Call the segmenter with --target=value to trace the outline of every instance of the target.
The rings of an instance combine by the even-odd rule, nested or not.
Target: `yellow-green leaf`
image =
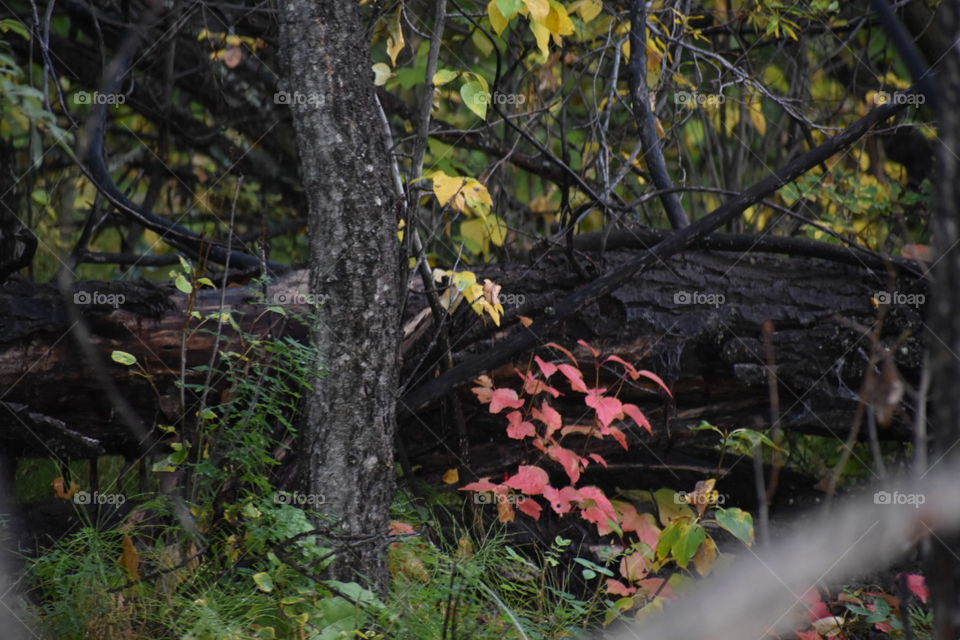
[[[440,69],[434,74],[432,82],[436,86],[441,86],[454,79],[459,75],[459,72],[451,69]]]
[[[542,57],[545,59],[549,56],[549,42],[550,32],[544,25],[539,22],[530,21],[530,28],[535,37],[539,49]]]
[[[125,351],[114,350],[111,354],[111,358],[113,361],[126,366],[130,366],[137,363],[136,357]]]
[[[490,101],[490,93],[477,81],[473,81],[464,84],[460,90],[461,97],[468,108],[482,119],[485,119],[488,105]]]
[[[268,572],[261,572],[253,575],[254,582],[261,591],[269,593],[274,589],[274,585]]]
[[[375,86],[383,86],[394,74],[391,69],[390,66],[385,63],[376,63],[371,66],[374,73],[374,82]]]
[[[177,289],[186,294],[192,294],[193,288],[190,282],[185,278],[183,274],[178,273],[175,277],[175,285]]]
[[[654,495],[657,506],[661,525],[668,526],[671,522],[680,518],[693,518],[694,514],[692,509],[686,504],[680,501],[679,497],[672,489],[664,488],[656,491]]]
[[[753,545],[754,539],[754,527],[752,517],[749,513],[737,508],[724,509],[722,508],[717,510],[716,515],[717,523],[723,528],[735,536],[749,546]]]

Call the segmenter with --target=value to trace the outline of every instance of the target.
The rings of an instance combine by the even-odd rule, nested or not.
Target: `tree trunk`
[[[281,45],[287,59],[286,85],[298,143],[303,181],[308,200],[311,251],[310,292],[327,300],[319,312],[311,335],[322,356],[324,376],[318,378],[307,400],[307,420],[301,431],[304,454],[303,482],[307,492],[324,496],[323,513],[335,519],[339,552],[329,574],[339,580],[361,580],[383,591],[387,585],[385,550],[394,480],[393,452],[399,337],[399,248],[397,238],[397,209],[390,179],[389,151],[383,138],[366,37],[355,0],[289,0],[281,5]]]
[[[956,109],[960,96],[960,56],[954,44],[945,54],[936,68],[939,96],[938,130],[939,138],[938,171],[938,200],[933,223],[934,242],[939,258],[934,269],[933,304],[930,312],[929,335],[931,377],[934,384],[931,413],[933,429],[933,454],[930,459],[932,467],[957,462],[960,456],[960,396],[957,392],[960,381],[960,310],[957,297],[960,286],[960,221],[957,214],[957,204],[960,199],[960,178],[957,156],[960,151],[960,112]],[[950,536],[936,537],[930,542],[928,572],[935,616],[935,639],[942,640],[957,638],[960,630],[960,564],[956,552],[960,537],[955,533]],[[939,11],[942,32],[954,41],[960,29],[960,1],[943,2]],[[926,475],[927,469],[919,472]]]

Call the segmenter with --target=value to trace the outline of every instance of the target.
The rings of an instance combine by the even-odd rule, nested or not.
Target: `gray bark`
[[[318,378],[307,403],[307,421],[300,433],[305,447],[303,475],[306,490],[324,496],[323,513],[335,519],[340,551],[328,573],[338,580],[361,580],[377,588],[386,589],[385,545],[393,487],[393,435],[395,428],[399,322],[399,248],[397,238],[397,205],[391,190],[388,149],[382,136],[366,38],[355,0],[289,0],[281,5],[281,44],[288,65],[284,89],[290,94],[304,187],[308,199],[311,236],[311,291],[326,298],[312,333],[322,356],[327,376]]]

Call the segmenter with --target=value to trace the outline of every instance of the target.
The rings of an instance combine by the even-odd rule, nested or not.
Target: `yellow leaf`
[[[548,29],[540,23],[531,21],[530,24],[530,28],[535,37],[542,56],[545,60],[549,55],[549,41],[550,33]]]
[[[752,94],[748,103],[747,107],[750,119],[754,126],[761,135],[764,135],[766,131],[766,121],[762,109],[762,102],[760,96],[757,94]]]
[[[575,31],[575,28],[567,13],[566,9],[559,3],[554,0],[550,4],[550,9],[545,22],[545,25],[550,32],[558,36],[572,35]]]
[[[589,23],[601,13],[602,9],[602,4],[597,0],[582,0],[574,5],[576,11],[585,23]]]
[[[470,211],[484,218],[488,214],[493,202],[487,187],[475,179],[467,178],[461,192]]]
[[[497,6],[496,0],[490,0],[487,9],[488,15],[492,26],[498,36],[502,34],[509,25],[509,21],[502,13]]]
[[[446,484],[455,484],[459,482],[459,472],[457,468],[452,468],[445,472],[442,478]]]
[[[392,66],[396,67],[396,58],[405,45],[405,41],[402,31],[401,19],[402,15],[403,5],[401,4],[398,8],[394,21],[390,24],[389,31],[389,36],[387,44],[387,52],[390,57]]]
[[[532,22],[541,23],[545,22],[550,12],[550,5],[548,0],[523,0],[526,7],[529,12]]]
[[[442,171],[437,171],[430,175],[433,185],[433,190],[436,197],[441,206],[445,205],[456,195],[458,195],[466,180],[463,177],[449,176]]]

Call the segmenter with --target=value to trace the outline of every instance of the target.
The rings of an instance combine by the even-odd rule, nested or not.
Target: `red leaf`
[[[638,379],[640,374],[635,367],[618,356],[612,355],[607,357],[604,361],[604,363],[612,361],[621,364],[627,371],[631,378],[631,379],[636,380]]]
[[[523,439],[528,437],[532,437],[536,435],[536,429],[532,422],[524,421],[521,412],[517,411],[511,411],[507,416],[509,424],[507,428],[507,436],[513,439]]]
[[[528,465],[521,465],[518,472],[507,480],[505,484],[510,487],[518,490],[530,495],[535,495],[542,494],[549,480],[547,473],[540,467]]]
[[[535,361],[545,378],[549,379],[557,370],[557,366],[554,364],[543,360],[538,356],[534,356]]]
[[[578,344],[584,347],[590,351],[595,359],[600,355],[599,352],[586,342],[582,340],[578,340]]]
[[[567,474],[570,479],[572,484],[576,484],[580,476],[580,458],[572,451],[560,446],[552,446],[547,449],[548,456],[562,465]]]
[[[531,498],[521,498],[517,504],[517,508],[522,512],[538,521],[542,511],[542,506],[535,500]]]
[[[544,392],[551,394],[555,398],[560,396],[560,392],[545,382],[528,373],[523,372],[517,372],[524,381],[524,385],[523,389],[525,393],[532,396]]]
[[[806,618],[811,622],[831,616],[828,606],[823,601],[819,592],[816,588],[812,587],[803,594],[802,599],[808,605],[806,614]]]
[[[633,404],[626,403],[622,405],[622,412],[631,418],[640,426],[644,428],[652,435],[652,427],[646,417],[638,407]]]
[[[926,585],[924,576],[917,574],[906,574],[906,583],[909,590],[924,603],[927,603],[929,596],[929,591]]]
[[[664,389],[670,397],[673,397],[671,392],[661,378],[652,372],[645,370],[639,370],[638,374],[647,378],[657,383],[660,387]]]
[[[593,523],[606,525],[607,520],[617,521],[617,514],[613,506],[601,489],[593,486],[579,488],[581,499],[579,505],[582,509],[581,516],[586,520]]]
[[[582,374],[580,370],[568,364],[559,364],[558,368],[568,380],[572,389],[582,393],[587,393],[588,390],[584,382]]]
[[[543,494],[546,499],[550,501],[551,507],[556,513],[561,515],[570,511],[571,507],[571,503],[580,499],[580,493],[573,487],[564,487],[558,490],[548,485],[544,489]]]
[[[496,414],[505,408],[513,408],[517,409],[523,407],[523,401],[519,399],[516,391],[509,388],[498,388],[493,391],[489,409],[490,413]]]
[[[618,580],[608,578],[606,582],[607,593],[614,595],[629,596],[636,592],[636,588],[632,587],[628,587]]]
[[[579,367],[579,363],[570,351],[558,344],[553,342],[549,342],[545,346],[554,348],[560,351],[566,355],[575,365]]]
[[[471,483],[460,488],[461,491],[496,491],[499,485],[490,482],[489,478],[482,478],[476,482]]]
[[[608,427],[606,430],[606,435],[610,435],[626,450],[628,450],[628,443],[625,435],[619,428],[615,427]]]
[[[661,530],[657,525],[654,516],[648,513],[638,513],[633,505],[618,502],[617,507],[620,517],[620,523],[621,529],[625,532],[635,532],[638,539],[648,545],[651,549],[655,549],[659,541]]]
[[[799,640],[823,640],[822,636],[815,630],[808,631],[796,631]]]
[[[556,431],[562,427],[562,416],[545,401],[541,405],[542,409],[533,408],[532,413],[533,418],[547,426],[545,437],[550,438]]]
[[[389,529],[390,531],[390,535],[395,536],[414,534],[416,529],[410,524],[399,521],[391,521]]]
[[[606,397],[601,394],[606,390],[601,388],[589,390],[585,399],[585,403],[596,411],[601,426],[606,427],[620,414],[623,406],[622,402],[618,399],[613,397]]]
[[[621,560],[619,568],[620,574],[630,582],[634,582],[644,578],[648,573],[646,560],[640,552],[635,552],[625,556]]]
[[[588,457],[606,468],[608,465],[604,458],[598,454],[594,453],[590,453]]]

